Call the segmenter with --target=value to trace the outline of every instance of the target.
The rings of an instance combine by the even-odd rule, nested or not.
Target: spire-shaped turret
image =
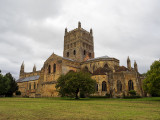
[[[134,69],[137,73],[138,71],[138,67],[136,61],[134,61]]]
[[[23,60],[20,71],[21,72],[25,73],[24,72],[24,62]]]
[[[34,63],[33,72],[36,72],[36,65]]]
[[[20,73],[20,78],[23,76],[24,72],[24,61],[23,61],[21,66]]]
[[[79,20],[78,24],[78,28],[81,28],[81,22]]]
[[[65,35],[66,35],[68,31],[67,32],[67,28],[65,28]]]
[[[90,34],[92,35],[93,34],[92,27],[90,30]]]
[[[128,55],[127,62],[127,67],[130,71],[131,69],[131,62],[129,57]]]

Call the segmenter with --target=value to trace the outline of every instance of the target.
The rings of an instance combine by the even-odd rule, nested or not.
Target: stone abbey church
[[[44,63],[43,67],[38,71],[36,70],[36,66],[33,67],[33,71],[28,73],[23,70],[25,66],[23,62],[20,69],[20,75],[17,81],[22,96],[35,97],[57,97],[58,93],[56,90],[55,86],[60,75],[68,73],[70,71],[77,71],[84,70],[89,72],[92,74],[92,78],[97,81],[96,92],[92,95],[99,96],[104,96],[109,93],[113,97],[121,97],[124,95],[128,95],[130,90],[135,90],[139,96],[143,96],[142,83],[142,78],[138,71],[137,63],[134,61],[134,68],[131,67],[131,62],[128,56],[127,61],[127,67],[119,65],[119,60],[115,58],[105,56],[94,58],[94,46],[93,33],[91,28],[89,32],[82,28],[80,21],[77,28],[71,31],[67,31],[67,27],[65,30],[64,41],[64,46],[63,57],[57,55],[53,53]]]

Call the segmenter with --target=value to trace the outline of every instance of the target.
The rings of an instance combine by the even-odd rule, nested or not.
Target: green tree
[[[14,92],[15,92],[19,89],[18,88],[17,84],[15,80],[10,73],[7,73],[4,77],[0,72],[0,95],[11,96],[12,96]]]
[[[5,95],[6,91],[5,84],[5,79],[3,75],[1,74],[1,70],[0,73],[0,95]]]
[[[154,63],[150,66],[150,70],[147,72],[146,77],[144,80],[143,85],[143,87],[144,91],[145,91],[150,94],[154,96],[160,96],[160,61],[157,61],[153,62]]]
[[[6,80],[6,85],[5,83],[7,91],[6,94],[6,96],[12,96],[14,92],[15,92],[19,89],[18,88],[17,84],[15,80],[10,73],[8,73],[4,76]]]
[[[96,81],[92,79],[90,74],[89,73],[79,72],[70,72],[65,75],[61,75],[57,81],[56,88],[61,96],[65,96],[74,97],[77,99],[79,98],[78,94],[80,93],[81,94],[87,95],[91,94],[95,92]]]

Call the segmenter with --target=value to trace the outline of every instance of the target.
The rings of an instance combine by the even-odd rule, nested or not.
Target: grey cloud
[[[13,73],[17,79],[19,74],[19,69],[23,59],[25,63],[25,69],[27,72],[32,71],[33,64],[37,64],[37,69],[41,69],[44,61],[54,52],[62,57],[63,50],[63,46],[64,28],[66,27],[71,30],[77,27],[77,22],[81,21],[83,29],[89,30],[92,26],[93,31],[95,47],[95,53],[96,57],[106,55],[120,59],[120,65],[126,65],[127,56],[130,56],[133,65],[134,60],[136,60],[138,64],[140,73],[142,73],[147,71],[154,60],[160,58],[160,50],[159,46],[160,42],[160,0],[137,0],[139,1],[131,0],[119,0],[121,1],[113,0],[98,0],[100,1],[92,0],[64,0],[66,1],[58,0],[40,0],[36,1],[30,0],[25,1],[19,0],[7,0],[3,1],[1,0],[0,9],[0,68],[4,73],[9,72]]]

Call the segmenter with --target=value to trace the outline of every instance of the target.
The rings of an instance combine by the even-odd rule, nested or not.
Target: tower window
[[[67,45],[68,50],[69,49],[69,45]]]
[[[83,47],[85,47],[85,43],[83,43]]]
[[[88,49],[88,44],[86,44],[86,48]]]
[[[89,53],[89,57],[91,57],[91,53]]]
[[[76,47],[76,41],[74,44],[74,47]]]
[[[69,57],[69,52],[67,52],[67,57]]]
[[[86,55],[86,51],[84,49],[84,55]]]
[[[74,49],[73,54],[76,55],[76,50],[75,51]]]

